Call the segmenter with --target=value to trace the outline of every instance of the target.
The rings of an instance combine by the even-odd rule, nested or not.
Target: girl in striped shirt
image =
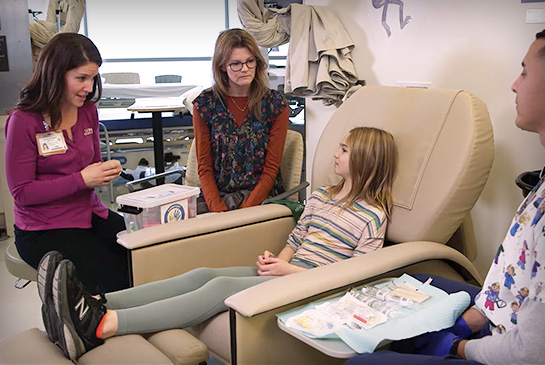
[[[55,311],[56,318],[44,316],[45,326],[50,338],[60,346],[67,357],[74,361],[87,351],[104,343],[104,339],[117,335],[155,332],[168,329],[188,327],[200,323],[218,313],[227,310],[223,300],[237,292],[270,279],[342,260],[382,248],[387,222],[390,217],[392,206],[392,188],[397,165],[397,150],[392,134],[379,129],[362,127],[353,129],[344,138],[334,156],[334,171],[342,178],[337,185],[318,189],[310,197],[300,220],[288,238],[287,244],[276,257],[267,250],[257,258],[257,267],[199,268],[175,277],[103,295],[99,298],[89,295],[78,280],[74,265],[56,252],[49,252],[39,265],[38,285],[41,298],[55,298],[44,302],[45,310]]]
[[[380,129],[364,127],[352,129],[344,138],[334,156],[335,160],[334,165],[335,173],[342,178],[336,186],[320,188],[313,192],[297,225],[289,236],[286,247],[281,251],[277,258],[266,252],[258,258],[259,275],[273,275],[278,276],[324,265],[376,250],[382,247],[385,235],[387,221],[390,217],[392,204],[392,187],[397,165],[397,149],[392,135]]]

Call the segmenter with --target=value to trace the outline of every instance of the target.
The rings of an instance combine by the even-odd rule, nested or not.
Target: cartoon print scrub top
[[[544,299],[542,288],[545,281],[545,274],[541,264],[545,259],[545,220],[543,216],[545,212],[545,191],[544,176],[528,195],[518,209],[507,234],[497,253],[481,291],[476,298],[476,308],[491,321],[491,327],[492,333],[502,333],[513,328],[517,322],[517,312],[531,299],[542,303]]]

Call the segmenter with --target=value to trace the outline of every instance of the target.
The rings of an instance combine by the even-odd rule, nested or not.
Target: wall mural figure
[[[388,6],[391,4],[399,5],[399,16],[400,28],[403,29],[409,22],[412,18],[409,16],[403,17],[403,5],[404,7],[403,1],[399,0],[372,0],[372,5],[373,3],[374,8],[378,9],[383,6],[382,19],[382,25],[385,29],[389,38],[391,35],[391,31],[389,26],[386,21],[387,16]]]

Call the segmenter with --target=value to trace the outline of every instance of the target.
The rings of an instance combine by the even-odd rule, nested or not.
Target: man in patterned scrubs
[[[442,278],[434,279],[433,284],[449,292],[465,290],[474,295],[475,304],[463,313],[452,328],[426,334],[404,342],[404,347],[393,345],[394,350],[404,352],[382,351],[371,354],[363,354],[350,359],[346,364],[386,364],[400,363],[407,365],[424,363],[428,365],[450,361],[467,364],[545,364],[545,294],[542,290],[545,274],[542,265],[545,261],[545,183],[544,175],[527,196],[517,211],[504,240],[500,245],[480,292],[472,291],[469,285],[454,283]],[[516,126],[523,130],[539,134],[541,144],[545,147],[545,30],[537,34],[522,62],[523,69],[521,74],[511,88],[516,95]]]

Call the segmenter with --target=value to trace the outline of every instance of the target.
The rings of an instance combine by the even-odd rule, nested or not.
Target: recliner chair
[[[115,84],[140,84],[140,77],[138,73],[128,72],[115,72],[111,73],[102,73],[100,76],[104,78],[104,83]]]
[[[460,90],[433,90],[372,86],[366,86],[350,97],[334,114],[323,132],[317,147],[312,172],[312,188],[335,183],[337,178],[333,171],[333,154],[343,136],[352,128],[358,126],[373,126],[387,130],[394,135],[400,152],[399,171],[394,187],[394,208],[386,239],[386,248],[362,256],[265,282],[231,296],[225,300],[230,309],[188,330],[205,343],[214,356],[224,362],[235,364],[294,364],[339,363],[345,359],[334,359],[303,343],[278,328],[275,314],[328,296],[341,294],[348,288],[386,277],[422,272],[480,285],[482,281],[471,261],[477,253],[471,223],[470,212],[486,183],[492,163],[494,151],[492,127],[485,104],[471,93]],[[266,249],[277,253],[284,247],[287,236],[295,224],[288,207],[272,204],[232,211],[140,230],[121,237],[119,243],[131,250],[133,280],[136,285],[173,276],[201,266],[220,267],[243,265],[254,266],[257,255]]]
[[[155,82],[158,83],[181,83],[182,77],[181,75],[157,75],[159,76],[155,76]]]

